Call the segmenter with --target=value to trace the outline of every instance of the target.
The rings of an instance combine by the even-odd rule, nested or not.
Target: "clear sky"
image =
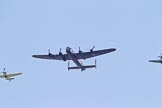
[[[162,65],[158,64],[149,63],[148,59],[158,59],[157,57],[162,51],[162,0],[0,0],[0,48],[1,52],[0,61],[0,71],[5,67],[7,72],[22,72],[23,75],[15,77],[16,79],[10,83],[4,79],[0,79],[0,104],[1,108],[83,108],[162,108]],[[78,52],[79,45],[83,51],[85,51],[95,45],[96,46],[96,50],[108,48],[117,48],[117,51],[109,54],[97,57],[97,69],[88,69],[82,73],[80,70],[73,70],[69,72],[67,69],[67,62],[43,60],[32,58],[32,54],[47,54],[48,49],[51,49],[51,52],[57,54],[62,47],[62,52],[65,53],[65,48],[68,46]],[[86,64],[93,64],[95,59],[91,59],[82,62]],[[72,61],[70,65],[75,65]]]

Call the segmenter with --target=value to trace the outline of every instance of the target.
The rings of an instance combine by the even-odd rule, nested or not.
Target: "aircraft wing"
[[[162,63],[162,60],[149,60],[149,62],[158,63]]]
[[[62,56],[60,55],[55,55],[51,54],[53,55],[34,55],[31,57],[43,59],[56,60],[71,60],[67,54],[63,54]]]
[[[116,51],[116,49],[115,48],[111,48],[111,49],[97,50],[97,51],[83,52],[82,54],[78,53],[75,54],[78,59],[86,59],[90,58],[101,55],[108,53],[110,53]]]
[[[23,74],[21,73],[16,73],[12,74],[8,74],[5,76],[10,77],[11,77]]]
[[[4,75],[0,75],[0,78],[4,78]]]
[[[107,49],[95,51],[85,52],[80,53],[82,54],[78,53],[72,53],[75,55],[77,59],[85,59],[97,56],[112,52],[116,50],[117,49],[112,48],[111,49]],[[65,60],[63,61],[68,60],[73,60],[66,54],[60,55],[56,55],[50,54],[52,55],[34,55],[31,57],[43,59],[56,60]]]

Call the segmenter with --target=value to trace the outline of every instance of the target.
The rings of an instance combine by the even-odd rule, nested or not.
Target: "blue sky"
[[[62,108],[87,108],[91,107],[96,108],[145,108],[162,108],[162,85],[162,66],[159,64],[153,64],[148,62],[149,59],[157,59],[157,57],[162,51],[161,45],[162,35],[162,6],[162,0],[88,0],[62,0],[58,1],[50,0],[0,0],[0,35],[1,39],[0,46],[1,51],[0,62],[0,67],[2,71],[5,66],[7,71],[12,72],[22,72],[23,76],[19,76],[11,83],[9,83],[3,79],[0,79],[1,96],[0,100],[2,108],[30,108],[55,108],[53,107]],[[77,52],[79,46],[85,51],[95,45],[97,50],[107,48],[117,48],[116,52],[97,57],[97,69],[89,69],[84,72],[78,70],[67,72],[67,62],[52,61],[35,59],[31,57],[34,54],[46,54],[49,48],[53,53],[58,54],[60,47],[65,54],[65,48],[68,46],[72,48]],[[82,61],[86,64],[94,64],[94,58],[87,61]],[[72,61],[70,65],[74,65]]]

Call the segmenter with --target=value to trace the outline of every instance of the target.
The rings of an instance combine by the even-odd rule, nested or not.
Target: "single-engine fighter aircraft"
[[[96,66],[96,61],[95,59],[95,64],[93,65],[85,65],[87,66],[83,65],[83,63],[79,60],[81,59],[85,59],[83,60],[90,58],[101,55],[112,52],[116,50],[115,48],[100,50],[95,51],[93,50],[95,47],[95,46],[91,49],[89,50],[91,51],[85,52],[81,51],[79,46],[79,51],[78,53],[74,53],[74,51],[69,47],[66,48],[66,53],[68,54],[64,54],[61,52],[61,48],[59,54],[53,55],[55,54],[50,53],[50,50],[47,51],[49,51],[48,55],[34,55],[31,57],[43,59],[56,60],[61,60],[65,61],[67,60],[71,60],[78,66],[73,67],[69,67],[69,61],[68,64],[68,70],[73,69],[81,69],[81,71],[83,71],[87,68],[95,68]]]
[[[161,63],[162,65],[162,55],[157,57],[161,58],[158,60],[149,60],[149,62],[157,63]]]
[[[4,74],[2,75],[0,75],[0,78],[6,78],[4,79],[9,80],[9,82],[14,79],[13,76],[21,75],[23,73],[19,73],[7,74],[6,70],[5,72],[5,67],[2,73]]]

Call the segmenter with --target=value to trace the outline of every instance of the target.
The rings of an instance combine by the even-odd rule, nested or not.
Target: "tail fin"
[[[96,65],[88,65],[83,67],[86,69],[87,68],[96,68]]]
[[[80,68],[76,66],[77,67],[70,67],[70,62],[68,60],[68,71],[71,69],[80,69]]]
[[[87,68],[96,68],[96,67],[97,62],[95,58],[95,64],[93,65],[82,66],[86,69]]]
[[[77,67],[79,66],[73,67],[68,67],[68,70],[75,69],[81,69],[82,71],[88,68],[96,68],[96,65],[86,65],[88,66],[83,66],[83,68]]]
[[[96,63],[97,63],[95,58],[95,64],[94,65],[90,65],[84,66],[81,68],[77,66],[75,67],[69,67],[69,62],[68,65],[68,70],[73,69],[81,69],[82,71],[88,68],[96,68]]]
[[[80,69],[80,68],[76,66],[77,67],[68,67],[68,70],[73,69]]]
[[[9,80],[10,83],[11,81],[12,80],[15,78],[8,78],[5,80]]]

